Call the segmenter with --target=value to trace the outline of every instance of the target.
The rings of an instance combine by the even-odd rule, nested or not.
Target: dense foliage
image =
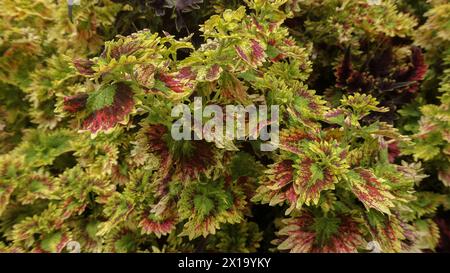
[[[425,252],[450,250],[450,59],[450,4],[445,0],[232,0],[157,0],[139,1],[105,0],[83,1],[72,9],[70,19],[66,0],[1,0],[0,25],[0,252],[66,252],[68,242],[76,241],[84,252],[367,252],[374,243],[384,252]],[[250,136],[262,132],[246,132],[246,139],[233,141],[215,138],[192,141],[172,139],[170,130],[177,119],[170,112],[179,102],[195,108],[195,97],[200,97],[203,105],[280,106],[280,148],[272,152],[259,151],[260,141],[249,141]]]

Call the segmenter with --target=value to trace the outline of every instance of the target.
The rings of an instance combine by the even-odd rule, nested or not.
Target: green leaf
[[[321,246],[325,246],[334,235],[338,232],[340,225],[341,222],[339,218],[323,217],[316,217],[318,218],[314,218],[314,222],[311,227],[314,232],[316,232],[316,243]]]
[[[98,90],[90,95],[87,101],[87,106],[91,111],[95,111],[101,109],[105,107],[110,106],[114,103],[114,99],[117,87],[115,86],[117,85],[110,85],[106,86],[103,86]]]
[[[61,244],[63,239],[63,235],[62,232],[56,232],[44,237],[46,238],[42,240],[41,245],[42,249],[43,249],[48,252],[53,252],[51,253],[59,252],[61,249]]]
[[[209,199],[207,196],[203,195],[196,195],[194,198],[194,205],[197,212],[201,217],[205,217],[209,215],[210,213],[214,208],[214,204],[213,200]]]

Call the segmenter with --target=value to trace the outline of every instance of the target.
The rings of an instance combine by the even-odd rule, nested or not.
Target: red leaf
[[[133,92],[129,86],[120,82],[117,87],[116,92],[114,98],[113,104],[111,105],[95,111],[83,122],[83,129],[90,130],[93,134],[100,130],[107,130],[113,127],[118,123],[124,120],[127,115],[132,111],[134,105]]]
[[[356,221],[351,216],[338,216],[338,226],[335,232],[329,235],[328,241],[320,242],[319,235],[320,232],[314,228],[316,220],[312,214],[308,213],[303,213],[300,217],[296,217],[283,220],[285,227],[278,232],[279,239],[275,240],[274,243],[278,245],[278,249],[283,250],[287,250],[293,253],[357,253],[357,248],[361,246],[363,242],[362,234]]]
[[[313,203],[318,201],[320,197],[320,193],[324,190],[333,189],[335,180],[334,177],[327,168],[313,171],[315,161],[309,158],[304,158],[298,163],[297,176],[294,184],[294,188],[299,197],[299,201],[303,204],[304,203],[308,204]],[[321,172],[319,178],[315,172]]]
[[[81,111],[85,109],[88,97],[88,94],[84,93],[83,93],[72,96],[66,97],[64,99],[64,110],[68,112],[75,113]]]
[[[358,168],[356,170],[348,173],[349,181],[351,183],[353,192],[360,201],[368,208],[372,208],[384,213],[390,214],[390,210],[389,208],[394,206],[392,200],[396,198],[390,193],[386,184],[383,184],[383,181],[375,176],[372,171],[366,169]]]
[[[92,61],[84,59],[78,58],[74,60],[73,63],[75,67],[78,71],[81,74],[87,76],[94,74],[95,72],[92,68],[95,63]]]
[[[406,89],[410,92],[413,93],[417,91],[419,87],[418,82],[423,80],[428,70],[428,66],[425,61],[425,57],[422,51],[419,47],[412,47],[411,52],[412,52],[411,61],[412,66],[405,70],[401,71],[397,74],[396,78],[398,82],[417,82],[411,85]]]

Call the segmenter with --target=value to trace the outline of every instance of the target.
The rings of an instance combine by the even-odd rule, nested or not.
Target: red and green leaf
[[[358,221],[349,216],[342,215],[334,217],[330,216],[315,217],[308,212],[304,212],[301,216],[285,219],[283,221],[283,228],[277,234],[278,238],[272,242],[277,245],[279,250],[294,253],[355,253],[358,249],[363,247],[364,241]]]
[[[352,191],[355,195],[364,205],[368,209],[372,208],[387,214],[391,214],[390,208],[394,207],[393,201],[396,197],[389,191],[389,187],[383,179],[376,177],[372,171],[366,169],[358,168],[351,171],[346,175],[351,186]]]
[[[298,196],[296,207],[300,209],[303,204],[309,205],[318,204],[320,197],[321,192],[327,190],[334,189],[336,180],[334,176],[329,169],[323,167],[313,160],[309,158],[304,158],[297,162],[296,163],[296,178],[294,182],[294,188],[295,192]]]
[[[87,103],[87,107],[93,112],[83,121],[82,128],[85,130],[89,130],[93,133],[100,131],[105,131],[114,127],[120,122],[124,121],[128,115],[133,109],[135,103],[133,97],[133,91],[129,86],[123,83],[119,83],[112,86],[108,86],[98,91],[94,94],[89,96]]]
[[[264,61],[266,57],[266,54],[264,49],[260,42],[254,39],[250,39],[252,40],[246,42],[241,45],[239,45],[235,46],[235,49],[238,56],[245,62],[251,66],[255,68],[261,65]]]

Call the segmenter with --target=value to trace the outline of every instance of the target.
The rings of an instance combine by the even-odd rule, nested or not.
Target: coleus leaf
[[[254,39],[251,39],[251,40],[236,46],[235,47],[236,52],[239,57],[245,62],[254,68],[259,67],[257,66],[263,65],[262,64],[267,56],[265,52],[265,50],[261,42],[258,41]]]
[[[358,121],[362,119],[368,115],[372,112],[388,112],[389,110],[388,108],[379,106],[379,102],[373,96],[359,93],[352,94],[354,95],[344,96],[341,100],[341,104],[340,108],[343,108],[351,111],[353,115],[351,118],[351,125],[359,125]]]
[[[220,158],[220,154],[218,150],[214,148],[214,146],[204,141],[197,141],[193,142],[185,141],[175,141],[170,144],[170,150],[176,165],[176,172],[181,179],[198,177],[202,174],[208,176],[212,169],[221,167],[220,166],[211,162]]]
[[[117,87],[114,85],[106,85],[108,86],[103,86],[98,90],[94,93],[90,94],[87,100],[87,106],[89,110],[93,112],[94,111],[101,109],[105,107],[110,106],[114,103],[114,99],[116,92]]]
[[[356,170],[350,170],[346,175],[347,178],[351,186],[352,191],[356,196],[364,205],[368,209],[373,208],[387,214],[391,214],[390,208],[394,207],[393,200],[395,200],[395,196],[390,193],[389,187],[382,178],[377,178],[372,171],[365,169],[359,168],[354,169]]]
[[[347,110],[343,109],[339,109],[334,108],[327,111],[324,116],[324,120],[329,123],[333,124],[337,124],[341,126],[344,126],[346,119],[346,118],[349,114]]]
[[[248,96],[247,91],[248,87],[244,86],[244,84],[230,73],[222,73],[219,81],[220,83],[220,91],[222,96],[228,101],[236,103],[237,102],[246,105],[248,102]]]
[[[407,165],[404,161],[402,165],[386,164],[378,164],[372,168],[374,175],[383,181],[387,187],[388,191],[395,197],[391,201],[397,206],[407,204],[409,205],[416,200],[418,195],[414,190],[414,185],[417,185],[420,181],[426,177],[422,172],[420,165],[418,166],[413,164]]]
[[[89,97],[89,95],[85,93],[80,93],[82,94],[79,94],[67,97],[64,98],[64,111],[71,112],[69,113],[74,113],[79,112],[86,108],[87,101]]]
[[[406,235],[413,236],[412,234],[407,234],[412,232],[406,229],[406,224],[401,221],[398,216],[394,215],[395,214],[388,216],[374,210],[372,210],[366,215],[366,219],[369,230],[374,240],[380,243],[383,252],[398,252],[402,251],[403,240],[407,239]]]
[[[171,96],[173,94],[171,93],[180,94],[183,96],[189,95],[191,91],[195,88],[196,84],[196,74],[192,71],[190,67],[185,67],[176,72],[170,73],[162,72],[158,72],[155,77],[155,82],[152,91],[155,92],[161,92],[165,95]]]
[[[40,199],[57,199],[61,198],[57,196],[58,184],[54,178],[47,172],[42,169],[38,171],[29,173],[19,180],[21,183],[19,185],[20,189],[20,193],[18,193],[17,198],[22,204],[32,204],[35,200]]]
[[[95,63],[93,61],[85,59],[77,58],[75,59],[74,59],[73,63],[75,67],[81,75],[88,76],[90,76],[94,74],[95,72],[92,67],[93,67]]]
[[[427,215],[432,215],[436,213],[438,209],[445,201],[445,196],[440,194],[435,194],[437,193],[423,191],[417,193],[417,199],[413,201],[408,203],[408,205],[411,209],[410,214],[413,214],[407,219],[415,219],[416,216],[421,218]]]
[[[117,228],[109,235],[105,241],[105,245],[104,248],[106,252],[128,253],[132,252],[136,252],[140,241],[140,237],[137,233],[130,229],[125,227],[120,227],[122,228]]]
[[[387,114],[373,113],[369,118],[374,118],[381,117],[385,120],[392,120],[396,119],[395,111],[402,106],[410,102],[416,97],[415,93],[419,87],[419,82],[423,80],[428,68],[423,55],[421,49],[415,46],[411,47],[411,56],[410,60],[404,60],[399,53],[405,49],[394,47],[392,40],[388,40],[386,44],[372,53],[366,53],[362,55],[354,55],[355,59],[358,59],[359,63],[364,63],[357,69],[356,67],[357,61],[353,60],[349,48],[346,52],[340,64],[337,66],[335,74],[336,78],[336,87],[342,89],[348,93],[361,92],[371,94],[381,101],[383,106],[389,107]],[[329,90],[339,97],[341,92]],[[365,56],[362,61],[361,56]]]
[[[103,245],[102,238],[96,236],[97,231],[97,227],[99,223],[99,221],[87,219],[87,221],[82,221],[81,225],[71,231],[71,237],[76,238],[76,242],[78,242],[81,248],[77,249],[77,244],[67,244],[66,249],[69,253],[77,252],[90,253],[98,253],[103,249]]]
[[[413,93],[417,91],[420,85],[416,83],[424,80],[426,74],[428,70],[428,66],[425,61],[425,57],[420,48],[415,46],[411,48],[411,66],[407,69],[398,72],[396,76],[396,81],[407,82],[411,82],[415,83],[411,85],[406,89],[410,92]]]
[[[317,96],[313,90],[308,90],[306,86],[296,88],[298,89],[294,91],[292,102],[289,110],[298,120],[302,121],[307,124],[310,124],[312,120],[316,120],[322,117],[325,110],[327,110],[326,103],[320,96]]]
[[[285,219],[283,221],[283,228],[277,232],[278,239],[272,242],[277,245],[277,248],[282,251],[288,251],[292,253],[309,253],[313,252],[326,253],[350,253],[355,252],[363,245],[364,241],[358,221],[350,216],[343,215],[335,216],[324,216],[316,217],[312,214],[308,212],[304,212],[301,216]]]
[[[205,76],[205,80],[211,82],[219,79],[223,71],[223,69],[220,65],[216,64],[214,64],[208,69]]]
[[[266,174],[262,176],[260,183],[261,184],[252,200],[255,202],[259,201],[263,203],[269,203],[273,206],[284,202],[288,200],[292,204],[296,203],[297,197],[294,190],[291,185],[293,181],[294,174],[294,170],[293,166],[294,162],[291,160],[284,160],[274,164],[270,166],[270,169],[266,171]],[[288,187],[286,190],[286,186]]]
[[[244,152],[238,152],[233,158],[229,165],[231,173],[233,179],[237,179],[240,177],[249,177],[256,178],[260,176],[262,172],[263,168],[262,164],[257,161],[251,154]]]
[[[142,43],[138,39],[134,40],[134,39],[136,35],[135,36],[125,37],[123,37],[117,41],[109,42],[106,43],[106,47],[104,52],[101,55],[102,58],[109,59],[114,59],[118,60],[123,56],[127,56],[131,55],[144,48]]]
[[[361,91],[370,90],[374,84],[373,79],[367,72],[362,71],[358,71],[353,67],[352,60],[351,50],[352,49],[348,48],[341,62],[336,69],[335,73],[336,81],[336,87],[343,88],[347,90],[350,93]]]
[[[4,211],[7,207],[10,201],[10,198],[13,192],[16,187],[16,183],[15,183],[11,181],[1,181],[0,184],[0,217]]]
[[[228,224],[223,226],[217,233],[217,234],[208,238],[208,244],[206,248],[209,251],[215,252],[232,253],[253,253],[257,252],[260,246],[260,242],[263,238],[263,232],[259,230],[258,224],[251,222],[246,221],[238,224]],[[231,233],[234,236],[230,236]]]
[[[241,6],[236,10],[227,9],[223,12],[222,16],[218,15],[214,15],[209,18],[200,29],[205,35],[207,38],[214,37],[220,37],[222,33],[226,33],[228,31],[232,31],[236,30],[239,26],[239,24],[243,19],[246,15],[246,10],[245,6]]]
[[[73,168],[67,170],[58,177],[57,182],[60,189],[66,189],[62,195],[64,197],[58,205],[59,212],[59,216],[57,220],[57,224],[62,224],[66,220],[72,217],[83,214],[91,201],[91,195],[97,195],[96,201],[105,200],[115,191],[115,186],[111,185],[107,179],[97,179],[88,175],[88,171],[85,171],[78,165]],[[106,172],[106,167],[101,170]],[[105,165],[101,164],[104,168]]]
[[[319,133],[319,130],[307,130],[303,128],[291,128],[280,131],[280,149],[293,153],[300,154],[302,153],[302,147],[301,143],[309,141],[321,141],[318,137]]]
[[[379,77],[387,77],[390,71],[393,60],[393,48],[390,46],[386,48],[386,49],[379,53],[374,56],[369,62],[369,67],[371,75],[372,75],[378,78]]]
[[[118,84],[107,86],[90,95],[87,101],[87,106],[91,113],[83,122],[82,127],[85,130],[89,130],[93,133],[103,130],[105,131],[112,128],[118,123],[123,121],[132,110],[134,106],[135,102],[133,98],[133,91],[127,84],[121,83]]]
[[[399,147],[398,146],[398,142],[392,142],[388,144],[388,158],[390,163],[394,163],[399,156],[401,155],[401,151]]]
[[[177,141],[172,139],[170,135],[170,131],[163,124],[159,124],[145,127],[141,130],[138,144],[143,153],[147,153],[147,157],[151,154],[155,155],[159,160],[159,168],[158,172],[163,180],[166,180],[173,176],[182,181],[188,181],[192,179],[197,178],[201,175],[209,176],[215,169],[218,170],[220,165],[214,163],[221,155],[220,151],[216,149],[213,145],[204,141],[189,141],[181,140]]]
[[[176,204],[170,193],[169,185],[160,186],[155,179],[157,177],[151,170],[147,170],[143,167],[138,170],[132,172],[130,180],[126,185],[124,191],[124,195],[134,197],[134,208],[130,215],[130,219],[136,219],[137,227],[141,229],[141,234],[153,234],[159,238],[163,235],[169,234],[175,227],[178,222],[178,217],[176,211]]]
[[[184,229],[180,236],[189,236],[190,240],[200,236],[205,237],[210,234],[215,234],[222,224],[229,223],[239,223],[243,218],[243,213],[246,203],[244,196],[240,189],[228,177],[226,182],[222,179],[214,181],[191,183],[182,191],[180,200],[178,203],[178,211],[181,218],[187,220],[184,226]]]
[[[130,215],[134,210],[135,205],[129,196],[127,196],[118,192],[114,192],[114,194],[108,198],[107,203],[104,209],[104,213],[108,216],[107,221],[103,222],[99,224],[98,229],[97,236],[102,236],[112,231],[112,227],[113,227],[127,220]]]
[[[24,168],[23,156],[18,157],[10,155],[2,155],[0,158],[0,217],[4,211],[7,207],[10,201],[11,196],[18,184],[18,179],[23,174]]]
[[[336,140],[331,140],[333,141],[308,142],[303,145],[302,153],[295,162],[296,176],[294,183],[294,188],[299,197],[297,201],[296,207],[299,208],[304,204],[308,205],[313,204],[318,204],[321,192],[327,190],[334,189],[334,184],[338,181],[338,177],[346,173],[349,167],[346,160],[347,154],[347,150],[340,147]]]
[[[35,167],[51,165],[58,156],[70,151],[75,151],[71,141],[75,134],[69,130],[64,129],[49,131],[37,130],[28,130],[23,139],[24,141],[13,151],[20,155],[24,155],[27,165]]]
[[[155,77],[156,69],[154,65],[150,64],[137,65],[135,75],[136,73],[136,80],[142,87],[146,89],[150,89],[155,83]]]
[[[305,158],[296,162],[297,176],[294,182],[294,188],[295,192],[298,196],[296,208],[300,208],[304,202],[307,205],[313,204],[317,204],[319,200],[321,192],[325,190],[334,189],[334,184],[337,180],[329,169],[323,167],[311,158]]]
[[[257,193],[252,200],[275,205],[286,202],[291,206],[286,212],[287,215],[295,209],[301,209],[304,204],[308,205],[317,205],[323,191],[334,189],[338,177],[346,172],[348,167],[346,160],[346,151],[338,147],[335,142],[322,142],[306,141],[304,145],[300,145],[298,150],[292,151],[300,151],[300,155],[292,156],[296,159],[287,159],[281,160],[272,165],[260,179],[260,186],[257,190]]]
[[[139,5],[142,9],[150,6],[154,9],[157,16],[165,16],[165,9],[175,9],[180,17],[182,12],[183,13],[191,11],[191,10],[201,8],[197,5],[202,4],[203,0],[152,0],[148,1],[135,1],[138,2],[134,5]],[[114,1],[126,2],[121,0],[116,0]]]
[[[62,232],[56,232],[45,236],[45,238],[41,241],[40,245],[43,250],[47,252],[56,253],[60,253],[64,248],[69,240],[69,239],[68,235]]]
[[[437,223],[431,219],[427,219],[423,220],[421,219],[414,222],[414,226],[417,230],[417,240],[414,245],[415,248],[419,249],[424,249],[429,250],[427,249],[435,250],[439,243],[440,239],[440,235],[439,224],[441,219],[437,219]]]
[[[158,237],[169,234],[173,230],[175,229],[177,222],[177,218],[173,214],[173,209],[169,209],[167,214],[158,215],[158,216],[150,214],[143,214],[141,222],[140,220],[139,225],[142,229],[142,232],[146,234],[154,234]]]

